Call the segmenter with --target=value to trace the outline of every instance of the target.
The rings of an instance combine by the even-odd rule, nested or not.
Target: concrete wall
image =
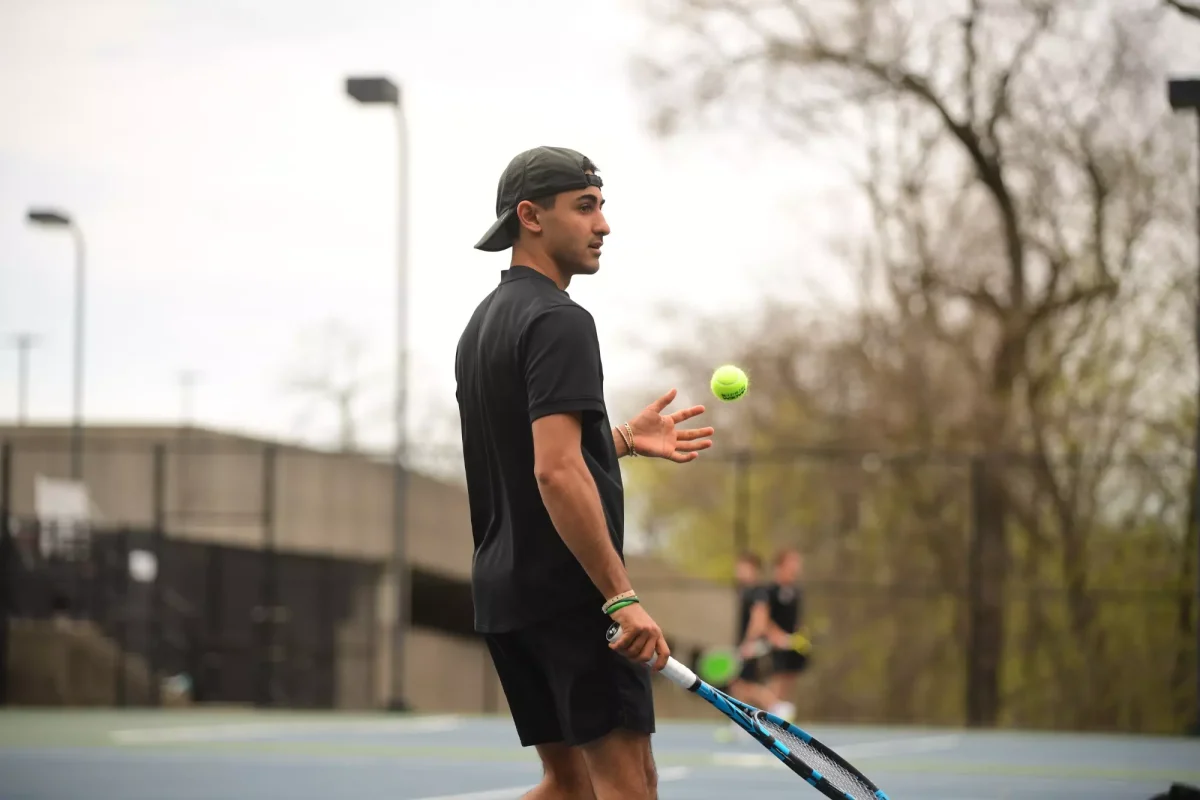
[[[689,578],[659,559],[647,557],[629,556],[625,561],[632,584],[646,608],[671,641],[682,647],[697,647],[707,645],[728,645],[733,641],[736,625],[736,598],[731,588],[705,581]]]
[[[406,696],[419,711],[431,713],[494,713],[503,715],[508,713],[508,705],[485,645],[476,638],[449,636],[439,632],[415,628],[410,634]],[[656,715],[659,719],[678,718],[712,719],[712,710],[706,703],[659,676],[653,680]]]
[[[264,515],[264,454],[266,442],[214,431],[112,426],[87,429],[84,476],[99,520],[108,525],[150,526],[154,520],[154,447],[165,447],[165,528],[172,537],[250,547],[262,547],[268,522]],[[374,686],[363,685],[361,671],[338,677],[340,698],[348,708],[381,705],[389,698],[394,610],[394,583],[386,564],[392,548],[392,467],[364,456],[340,455],[277,444],[275,454],[273,522],[277,549],[379,561],[385,568],[373,595],[362,597],[363,614],[374,613],[376,636]],[[505,704],[481,640],[417,628],[409,639],[405,694],[423,711],[484,711],[493,699],[500,710]],[[658,559],[630,556],[627,561],[633,584],[684,660],[695,647],[731,643],[734,626],[734,598],[730,588],[687,579]],[[408,554],[415,568],[467,581],[473,548],[466,494],[461,487],[418,475],[409,475]],[[14,443],[12,493],[15,514],[33,516],[35,476],[69,477],[69,430],[64,428],[0,428],[0,439]],[[664,713],[690,713],[695,703],[665,682],[657,694]]]
[[[268,456],[266,442],[211,431],[158,428],[99,427],[87,429],[83,475],[94,505],[97,520],[110,525],[150,526],[155,518],[155,445],[164,446],[164,497],[168,529],[172,536],[247,547],[261,547],[268,532],[266,493]],[[273,516],[270,520],[277,549],[383,561],[393,551],[393,470],[389,464],[363,456],[334,454],[277,444],[274,448]],[[410,559],[425,568],[461,578],[469,575],[472,547],[466,498],[461,489],[418,474],[410,474],[407,516]],[[36,475],[65,479],[70,475],[69,432],[62,428],[0,428],[0,440],[10,440],[14,446],[12,497],[16,515],[33,516]]]
[[[152,680],[160,680],[161,676],[152,677],[145,660],[121,652],[116,644],[91,623],[65,619],[44,620],[11,620],[7,631],[10,637],[7,663],[1,666],[8,670],[8,703],[27,706],[112,706],[118,703],[118,683],[124,683],[124,701],[134,705],[145,705],[151,701]],[[184,705],[183,701],[160,686],[160,698],[164,705]]]

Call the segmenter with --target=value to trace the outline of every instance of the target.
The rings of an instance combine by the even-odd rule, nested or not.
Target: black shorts
[[[650,669],[610,650],[605,635],[611,621],[598,607],[571,610],[524,629],[484,636],[496,669],[522,746],[561,742],[571,747],[594,741],[619,728],[652,735],[656,731]]]
[[[804,671],[808,663],[808,655],[792,650],[777,650],[772,652],[771,658],[772,662],[772,671],[777,674],[799,673]]]
[[[740,672],[735,680],[755,684],[762,683],[763,679],[761,667],[761,659],[757,658],[743,659],[743,664]]]

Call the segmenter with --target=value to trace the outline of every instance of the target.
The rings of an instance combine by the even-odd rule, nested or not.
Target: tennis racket
[[[749,657],[743,657],[740,648],[719,647],[707,649],[700,653],[696,663],[697,672],[704,681],[715,686],[728,686],[741,672],[745,661],[758,659],[779,650],[766,640],[759,640],[754,643]],[[811,652],[813,643],[806,631],[793,633],[789,638],[787,650],[807,655]]]
[[[889,800],[888,796],[858,770],[810,734],[781,718],[737,700],[713,687],[696,676],[689,668],[671,657],[660,674],[682,688],[700,696],[731,719],[783,763],[824,795],[835,800]],[[614,642],[621,633],[619,623],[612,623],[606,634],[608,642]]]

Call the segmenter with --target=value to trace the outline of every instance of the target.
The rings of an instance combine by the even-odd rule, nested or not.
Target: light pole
[[[361,104],[390,106],[393,110],[398,142],[397,261],[397,326],[394,413],[395,438],[393,455],[394,491],[394,522],[393,569],[395,578],[396,598],[389,708],[406,711],[407,705],[404,699],[404,674],[405,640],[410,613],[411,585],[407,556],[407,426],[406,422],[407,390],[407,295],[409,234],[408,229],[408,188],[409,172],[407,124],[399,87],[385,76],[348,77],[345,87],[346,93]]]
[[[29,378],[29,354],[38,338],[30,333],[17,333],[12,338],[13,344],[18,353],[18,391],[17,414],[17,426],[24,426],[27,421]]]
[[[38,225],[65,229],[72,235],[75,245],[74,355],[73,360],[74,385],[73,390],[73,416],[71,446],[71,477],[78,482],[83,476],[82,463],[83,445],[84,339],[85,277],[85,246],[81,231],[68,215],[56,210],[46,209],[30,209],[27,214],[29,222]]]
[[[1198,422],[1195,441],[1196,477],[1193,500],[1193,512],[1196,516],[1195,523],[1197,530],[1196,598],[1197,608],[1196,632],[1197,642],[1196,689],[1197,693],[1193,735],[1200,735],[1200,422]],[[1189,111],[1194,112],[1198,128],[1198,159],[1200,159],[1200,78],[1168,80],[1168,97],[1171,107],[1176,111]],[[1200,285],[1200,170],[1198,170],[1197,200],[1196,198],[1198,261],[1198,285]],[[1200,294],[1198,294],[1195,320],[1197,355],[1200,360]]]

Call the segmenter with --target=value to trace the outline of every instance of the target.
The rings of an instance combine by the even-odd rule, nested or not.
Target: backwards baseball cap
[[[597,169],[588,158],[573,150],[566,148],[542,146],[522,152],[512,159],[500,178],[497,191],[496,210],[497,218],[474,248],[495,253],[511,247],[514,242],[508,231],[508,222],[513,217],[520,202],[557,194],[561,192],[583,189],[589,186],[603,187],[601,178],[588,172]]]

